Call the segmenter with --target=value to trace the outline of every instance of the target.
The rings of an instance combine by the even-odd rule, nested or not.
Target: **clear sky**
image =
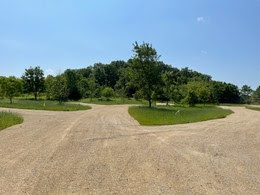
[[[234,83],[240,87],[245,83],[255,89],[260,83],[260,0],[0,0],[0,75],[10,75],[21,76],[26,67],[39,65],[48,73],[59,73],[68,68],[82,68],[93,64],[97,62],[108,63],[113,60],[128,60],[132,55],[132,45],[133,41],[152,43],[161,56],[161,60],[178,68],[187,67],[211,75],[216,80]]]

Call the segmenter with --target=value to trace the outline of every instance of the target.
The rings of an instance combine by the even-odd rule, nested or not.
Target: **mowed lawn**
[[[23,122],[23,118],[17,114],[12,113],[8,112],[0,112],[0,130],[4,129],[13,125],[19,124]]]
[[[80,102],[93,104],[106,105],[115,105],[132,104],[148,104],[148,102],[144,100],[136,100],[133,98],[111,98],[108,100],[107,100],[104,98],[93,98],[92,100],[89,98],[84,98],[86,99],[81,99]]]
[[[92,107],[84,105],[76,104],[64,103],[60,104],[56,101],[38,100],[39,101],[31,100],[27,100],[18,99],[14,100],[14,103],[10,104],[8,100],[0,100],[0,107],[11,108],[25,109],[40,110],[59,111],[70,111],[87,110],[91,108]]]
[[[248,109],[255,110],[256,111],[260,111],[260,107],[248,106],[245,107]]]
[[[131,116],[135,119],[142,125],[167,125],[180,124],[196,122],[209,120],[223,118],[233,113],[233,111],[227,109],[223,109],[218,107],[213,106],[185,107],[156,107],[150,108],[142,106],[132,106],[131,108],[130,106],[128,111]]]

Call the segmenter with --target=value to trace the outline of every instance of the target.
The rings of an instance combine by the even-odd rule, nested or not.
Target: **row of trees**
[[[160,61],[160,57],[155,49],[150,44],[146,43],[141,44],[135,43],[133,46],[133,57],[127,61],[114,61],[109,64],[98,63],[86,68],[78,69],[69,69],[57,76],[48,75],[45,79],[43,70],[39,67],[26,69],[21,79],[13,77],[8,78],[4,77],[0,77],[0,95],[7,97],[12,101],[13,97],[23,93],[32,93],[36,101],[40,93],[45,93],[48,99],[58,100],[60,102],[68,100],[77,100],[83,98],[105,97],[107,99],[113,96],[118,96],[127,98],[144,99],[148,100],[150,107],[152,102],[158,100],[167,102],[171,101],[193,105],[197,103],[260,103],[260,87],[255,91],[245,84],[240,91],[236,85],[212,80],[211,76],[207,75],[185,68],[180,70],[164,63]]]

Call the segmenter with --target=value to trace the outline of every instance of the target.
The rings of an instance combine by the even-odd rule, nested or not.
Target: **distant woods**
[[[80,69],[68,69],[62,74],[55,76],[49,75],[45,78],[43,70],[39,67],[31,67],[25,71],[21,78],[9,77],[0,77],[0,97],[5,97],[10,99],[11,104],[14,98],[23,94],[32,94],[36,101],[41,93],[48,99],[61,102],[69,100],[78,100],[82,98],[104,98],[108,100],[113,97],[144,99],[148,101],[150,107],[154,101],[163,101],[167,103],[171,101],[177,103],[192,105],[199,103],[203,104],[210,103],[260,103],[260,86],[254,91],[249,86],[245,85],[240,89],[235,85],[228,83],[212,80],[211,76],[194,71],[187,68],[179,69],[170,65],[166,64],[160,60],[160,56],[152,45],[145,43],[141,44],[135,43],[133,46],[133,57],[127,61],[113,61],[109,64],[96,63],[92,66]]]

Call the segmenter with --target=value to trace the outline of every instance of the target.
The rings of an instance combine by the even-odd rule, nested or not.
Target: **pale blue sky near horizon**
[[[10,75],[21,76],[25,68],[32,66],[40,66],[47,73],[59,73],[68,68],[83,68],[98,62],[108,63],[114,60],[128,60],[132,55],[132,45],[136,40],[140,43],[144,41],[152,44],[161,56],[161,60],[178,68],[186,67],[212,76],[216,80],[233,83],[240,87],[246,83],[254,89],[260,85],[260,0],[159,0],[109,0],[77,0],[73,1],[69,0],[0,0],[0,75]]]

